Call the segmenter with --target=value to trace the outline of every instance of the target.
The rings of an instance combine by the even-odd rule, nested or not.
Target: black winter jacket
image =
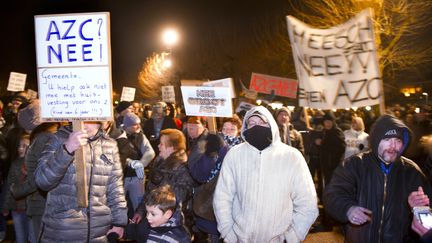
[[[180,150],[173,153],[167,158],[165,160],[160,156],[155,159],[150,170],[149,179],[148,183],[146,187],[146,193],[158,187],[165,185],[169,185],[172,189],[176,197],[177,203],[182,205],[182,210],[184,210],[189,201],[192,197],[192,193],[194,182],[189,172],[186,161],[187,161],[187,156],[184,150]],[[137,209],[136,212],[145,217],[145,204],[142,202]]]
[[[431,187],[417,165],[412,161],[404,157],[399,157],[387,174],[381,169],[381,161],[377,155],[378,145],[386,132],[390,129],[401,129],[405,134],[403,139],[405,146],[409,140],[409,131],[396,117],[384,116],[375,125],[374,129],[371,133],[371,139],[372,151],[350,157],[337,167],[328,186],[326,187],[323,198],[326,211],[339,222],[344,224],[345,234],[345,242],[383,242],[408,242],[412,241],[409,234],[412,217],[411,211],[408,201],[409,194],[422,186],[426,194],[431,197]],[[359,226],[351,225],[347,217],[348,209],[353,206],[361,206],[372,211],[371,222]]]

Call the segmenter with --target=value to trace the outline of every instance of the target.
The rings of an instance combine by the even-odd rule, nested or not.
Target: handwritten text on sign
[[[299,83],[299,105],[308,107],[325,109],[357,107],[378,104],[381,93],[381,78],[377,62],[373,28],[369,10],[364,10],[354,18],[341,25],[328,29],[315,29],[290,16],[287,17],[289,35]]]
[[[71,15],[35,16],[37,60],[39,67],[46,67],[78,65],[108,65],[110,59],[109,54],[109,45],[108,17],[107,13],[91,13],[79,15]]]
[[[111,99],[109,90],[111,90],[110,83],[105,80],[109,80],[107,67],[87,68],[87,73],[99,78],[91,81],[84,79],[80,74],[82,70],[76,72],[79,68],[38,69],[39,89],[44,92],[40,92],[41,110],[41,117],[46,118],[60,118],[58,119],[44,119],[48,121],[65,120],[64,118],[81,117],[87,120],[104,120],[100,117],[110,113],[111,106],[110,105]]]
[[[25,86],[27,74],[24,74],[15,72],[11,72],[10,75],[8,84],[7,89],[9,91],[23,91],[25,88]]]
[[[276,95],[281,96],[292,98],[296,98],[297,94],[297,87],[298,83],[297,80],[290,79],[279,77],[261,74],[256,73],[252,73],[250,84],[250,89],[258,92],[267,94],[271,94],[272,89]]]
[[[232,105],[229,87],[208,87],[182,86],[181,88],[183,100],[185,106],[186,114],[189,116],[204,116],[227,117],[232,117]]]
[[[104,120],[112,119],[112,100],[111,71],[109,31],[109,13],[81,13],[79,14],[43,15],[35,17],[39,94],[41,102],[41,120],[45,121]]]
[[[135,98],[135,95],[136,89],[131,87],[123,87],[121,96],[120,101],[128,101],[133,102]]]
[[[175,93],[174,86],[170,85],[172,86],[163,86],[161,87],[162,99],[164,102],[168,102],[175,103]]]

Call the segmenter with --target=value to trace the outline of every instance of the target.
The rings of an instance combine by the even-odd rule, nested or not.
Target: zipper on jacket
[[[259,161],[257,166],[259,166],[259,173],[258,178],[262,178],[261,174],[262,166],[262,151],[259,151]],[[255,233],[256,232],[250,232],[250,241],[255,242],[257,237]],[[255,213],[254,222],[260,222],[260,218],[259,220],[257,213],[256,215]],[[258,195],[262,194],[261,193],[260,187],[259,185],[257,189],[258,191]],[[257,184],[260,185],[261,183],[261,181],[258,181]],[[256,226],[254,225],[255,226],[250,229],[252,229]],[[258,206],[258,203],[257,204]]]
[[[387,194],[386,192],[387,180],[387,174],[383,173],[384,175],[384,188],[383,199],[383,203],[381,209],[381,214],[380,225],[378,233],[378,243],[380,243],[382,238],[381,236],[382,232],[383,223],[384,219],[385,203]]]
[[[89,176],[90,176],[89,180],[88,191],[87,199],[88,197],[88,206],[86,210],[87,212],[88,231],[87,234],[87,242],[90,242],[90,238],[91,220],[90,210],[91,206],[90,193],[92,181],[92,177],[94,158],[94,152],[92,148],[91,142],[89,142],[90,152],[91,156],[90,171]],[[87,165],[87,162],[86,163]]]

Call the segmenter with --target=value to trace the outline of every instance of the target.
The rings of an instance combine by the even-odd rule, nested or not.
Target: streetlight
[[[427,102],[425,102],[427,106],[428,104],[428,93],[425,92],[421,94],[425,96],[425,101]]]
[[[171,67],[172,66],[172,62],[171,59],[168,58],[166,59],[162,62],[162,67],[166,69]]]
[[[171,28],[164,30],[162,34],[162,40],[164,44],[165,44],[168,49],[172,49],[170,48],[177,43],[179,39],[179,35],[177,31],[175,29]]]

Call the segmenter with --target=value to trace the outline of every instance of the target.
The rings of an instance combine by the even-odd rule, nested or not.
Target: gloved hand
[[[127,160],[128,166],[135,170],[137,176],[140,180],[144,179],[144,167],[140,160],[133,160],[128,158]]]
[[[212,155],[214,153],[218,153],[220,149],[224,146],[224,140],[219,136],[215,134],[208,134],[207,138],[206,139],[207,142],[206,147],[205,154],[208,156]]]

